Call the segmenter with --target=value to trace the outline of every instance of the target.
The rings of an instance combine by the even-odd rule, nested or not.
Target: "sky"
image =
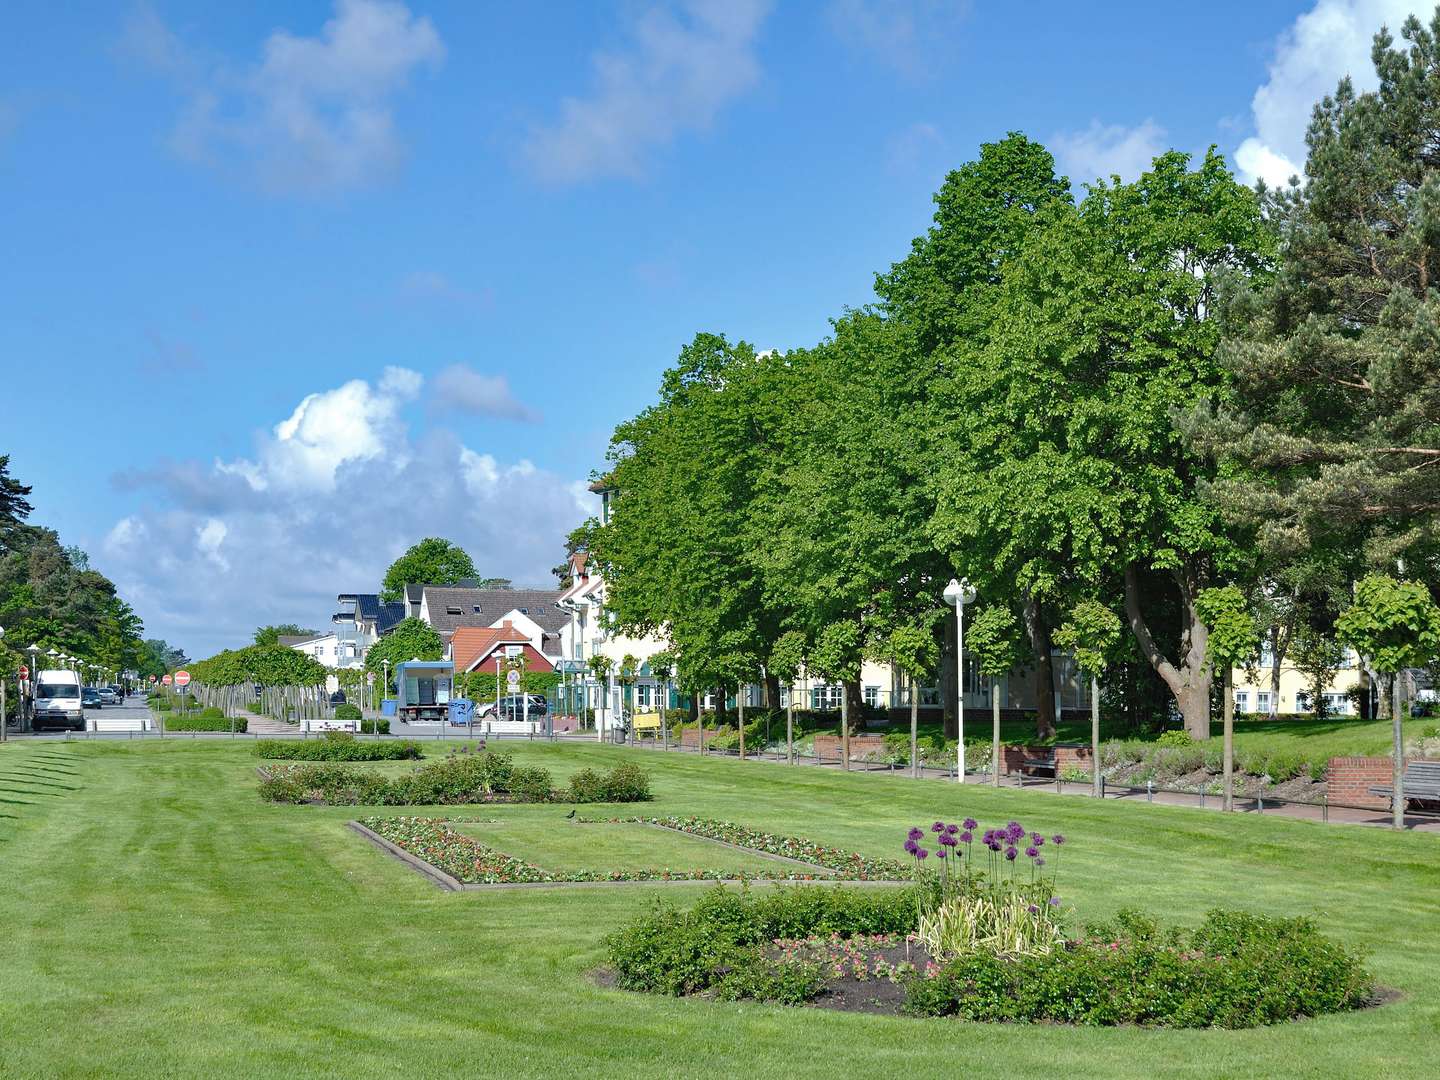
[[[1303,165],[1305,126],[1312,104],[1345,74],[1370,87],[1370,37],[1423,5],[1394,0],[1214,0],[1204,5],[1012,3],[971,0],[585,0],[508,4],[434,0],[254,0],[248,4],[9,1],[0,42],[0,371],[6,388],[0,442],[15,476],[34,487],[35,520],[86,550],[156,635],[199,657],[246,642],[257,624],[326,625],[338,592],[374,591],[388,562],[421,536],[445,535],[470,551],[481,574],[544,584],[571,528],[598,509],[585,488],[616,424],[653,402],[662,371],[700,330],[782,350],[819,341],[835,315],[873,300],[872,282],[926,227],[943,175],[1013,129],[1045,142],[1073,182],[1138,174],[1157,152],[1218,147],[1245,181],[1282,182]]]

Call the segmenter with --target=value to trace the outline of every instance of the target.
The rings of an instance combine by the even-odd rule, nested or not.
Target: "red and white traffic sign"
[[[28,679],[29,671],[28,666],[22,664],[19,669],[18,674],[20,679]]]
[[[190,674],[183,669],[176,672],[174,678],[175,685],[182,687],[188,685],[191,680]]]
[[[162,684],[167,686],[171,685],[172,681],[172,676],[168,673],[163,676],[161,680]]]

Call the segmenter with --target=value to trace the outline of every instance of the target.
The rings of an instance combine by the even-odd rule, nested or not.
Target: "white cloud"
[[[172,33],[148,5],[137,9],[121,39],[122,50],[183,83],[189,97],[172,139],[175,150],[191,160],[252,173],[266,189],[282,193],[320,194],[364,187],[389,177],[404,159],[404,145],[394,123],[394,98],[418,68],[436,65],[444,58],[444,43],[428,18],[414,16],[404,4],[390,0],[335,0],[334,13],[314,38],[276,29],[263,44],[259,62],[239,70],[204,62]]]
[[[412,433],[399,418],[399,408],[421,391],[420,376],[405,368],[393,368],[372,383],[360,380],[308,395],[293,412],[260,438],[254,458],[202,464],[169,463],[115,477],[141,507],[114,523],[103,544],[106,571],[146,619],[148,633],[177,642],[198,657],[247,642],[254,626],[279,620],[319,626],[327,621],[339,592],[375,590],[388,563],[423,535],[444,535],[471,552],[482,574],[544,584],[570,529],[597,508],[583,481],[554,475],[523,457],[503,457],[496,447],[469,447],[447,430]]]
[[[362,379],[352,380],[335,389],[307,395],[287,418],[274,426],[271,433],[259,440],[257,459],[215,463],[221,474],[243,477],[254,491],[326,491],[335,489],[337,472],[348,463],[369,461],[386,456],[399,461],[407,435],[399,410],[418,395],[423,380],[420,374],[405,368],[387,367],[375,388]]]
[[[942,57],[952,56],[951,42],[953,33],[970,12],[970,0],[830,0],[825,16],[833,32],[851,48],[871,54],[883,63],[908,76],[926,75]]]
[[[1150,167],[1154,158],[1165,150],[1165,130],[1149,118],[1135,126],[1103,125],[1096,119],[1084,131],[1054,134],[1049,141],[1061,170],[1077,184],[1090,183],[1098,179],[1108,180],[1115,174],[1127,181],[1133,180]]]
[[[646,7],[628,28],[633,41],[624,52],[602,52],[594,54],[595,86],[589,97],[564,99],[557,123],[533,130],[522,148],[525,159],[537,176],[551,183],[573,183],[606,176],[637,177],[643,173],[650,152],[684,132],[708,129],[724,106],[752,88],[760,80],[760,67],[755,51],[755,38],[770,6],[769,0],[683,0]]]
[[[906,173],[915,171],[939,156],[946,143],[939,128],[930,122],[914,122],[887,140],[885,151],[885,160],[888,168],[893,172]]]
[[[430,403],[437,412],[456,411],[476,415],[536,422],[540,421],[540,414],[515,398],[504,375],[483,375],[464,365],[456,364],[442,370],[434,378]]]
[[[1406,17],[1414,13],[1427,20],[1434,9],[1431,3],[1414,0],[1318,0],[1314,7],[1297,18],[1277,40],[1266,83],[1257,89],[1251,104],[1256,134],[1244,140],[1234,153],[1235,164],[1248,184],[1262,178],[1272,186],[1284,185],[1292,175],[1301,175],[1306,155],[1305,136],[1314,106],[1322,97],[1333,92],[1341,78],[1349,75],[1358,90],[1373,89],[1377,84],[1370,56],[1373,36],[1385,24],[1396,37]]]

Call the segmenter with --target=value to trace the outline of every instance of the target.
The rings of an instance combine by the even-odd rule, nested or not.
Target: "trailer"
[[[396,687],[396,711],[398,719],[405,723],[445,723],[448,718],[453,683],[454,663],[448,660],[432,661],[411,660],[398,664],[395,671]]]

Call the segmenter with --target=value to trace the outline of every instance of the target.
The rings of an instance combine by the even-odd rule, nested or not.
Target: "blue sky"
[[[438,532],[466,545],[485,573],[541,582],[588,503],[581,483],[600,464],[612,425],[650,402],[661,371],[698,329],[783,348],[814,342],[843,307],[868,302],[873,274],[904,254],[946,170],[1013,128],[1046,142],[1077,182],[1114,169],[1131,176],[1160,149],[1220,147],[1250,176],[1282,177],[1301,159],[1309,104],[1348,70],[1365,80],[1369,35],[1413,6],[1399,0],[1091,5],[940,0],[678,0],[513,4],[356,0],[220,5],[160,0],[135,4],[11,2],[0,48],[0,359],[11,395],[0,446],[35,492],[36,518],[89,550],[155,632],[200,655],[242,640],[259,621],[325,622],[336,592],[372,588],[391,557],[417,537]]]

